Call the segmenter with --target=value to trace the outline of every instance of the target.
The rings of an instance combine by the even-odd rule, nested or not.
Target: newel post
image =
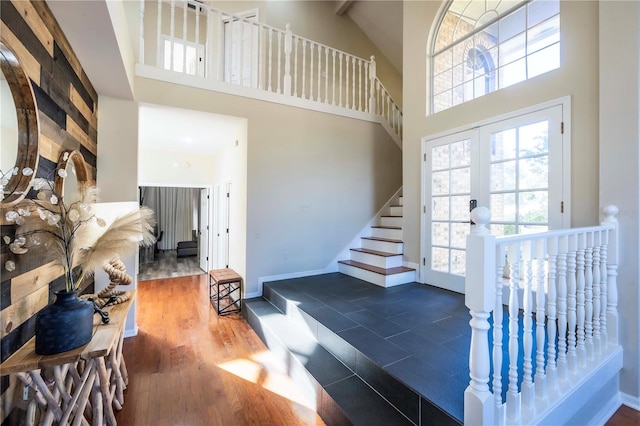
[[[369,112],[375,114],[377,113],[376,108],[376,96],[375,91],[376,71],[376,67],[375,56],[372,55],[370,58],[369,84],[370,84],[369,99]]]
[[[291,72],[291,63],[292,41],[292,33],[291,28],[288,22],[285,27],[286,28],[284,44],[285,62],[284,87],[284,94],[290,96],[291,94],[292,81]]]
[[[496,249],[495,238],[486,227],[490,219],[490,211],[485,207],[477,207],[471,213],[471,219],[476,225],[467,237],[466,254],[465,304],[470,309],[471,343],[469,359],[470,381],[464,395],[464,425],[494,425],[494,401],[488,385],[490,372],[490,354],[488,340],[488,331],[490,327],[488,319],[494,306],[495,300]]]
[[[618,245],[618,221],[616,217],[619,211],[616,206],[611,205],[603,208],[603,213],[605,218],[602,224],[614,227],[609,233],[606,262],[607,275],[606,284],[606,321],[608,342],[611,344],[618,344],[618,313],[617,309],[618,299],[617,281]]]

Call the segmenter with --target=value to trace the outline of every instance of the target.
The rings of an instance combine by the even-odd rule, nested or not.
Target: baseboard
[[[304,271],[261,277],[258,278],[258,285],[259,289],[258,292],[251,293],[249,294],[245,294],[245,298],[251,298],[258,297],[262,296],[263,292],[263,286],[265,282],[277,281],[282,280],[298,278],[302,277],[319,275],[337,272],[338,270],[337,261],[336,264],[323,269]]]
[[[403,261],[403,266],[415,269],[416,273],[416,282],[420,283],[420,265],[416,263]]]
[[[637,411],[640,411],[640,397],[635,397],[622,392],[620,393],[621,399],[621,403]]]
[[[126,329],[124,332],[124,338],[134,337],[138,335],[138,331],[139,329],[137,325],[132,329]]]
[[[611,418],[622,404],[621,401],[621,397],[620,393],[612,396],[607,403],[605,403],[599,412],[593,416],[593,425],[605,425],[607,421]]]

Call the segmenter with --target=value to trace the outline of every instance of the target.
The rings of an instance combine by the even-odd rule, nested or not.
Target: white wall
[[[96,184],[99,189],[99,201],[104,202],[134,202],[137,206],[138,198],[137,164],[138,160],[138,107],[137,102],[104,96],[100,96],[98,102],[98,137],[97,170]],[[134,254],[121,259],[126,265],[127,273],[133,277],[133,283],[125,289],[137,289],[138,255]],[[135,300],[130,309],[125,327],[125,336],[131,336],[137,334],[137,327],[135,319],[136,309]],[[95,279],[96,292],[109,284],[106,274],[97,271]]]
[[[599,151],[600,161],[600,206],[615,205],[620,209],[619,219],[620,239],[619,243],[618,282],[620,322],[619,320],[620,340],[624,347],[624,366],[620,378],[621,391],[626,394],[625,402],[640,410],[640,385],[639,316],[640,294],[638,287],[640,275],[639,227],[640,187],[640,26],[640,4],[636,2],[601,1],[599,5],[600,91],[600,147]]]

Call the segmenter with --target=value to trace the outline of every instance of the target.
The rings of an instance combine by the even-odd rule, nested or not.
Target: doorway
[[[490,231],[497,236],[546,231],[569,226],[570,152],[567,120],[569,103],[566,99],[559,102],[497,118],[467,129],[423,139],[423,184],[424,190],[423,231],[421,276],[423,282],[454,291],[464,292],[466,260],[466,237],[471,230],[470,211],[476,206],[485,206],[491,210]]]

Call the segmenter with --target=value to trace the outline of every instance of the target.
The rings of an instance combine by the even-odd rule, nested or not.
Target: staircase
[[[403,197],[399,196],[396,203],[389,206],[389,214],[381,216],[380,225],[371,227],[371,236],[361,238],[361,248],[350,248],[350,259],[338,261],[338,270],[342,273],[384,287],[390,287],[416,281],[416,270],[402,265],[403,255]]]

